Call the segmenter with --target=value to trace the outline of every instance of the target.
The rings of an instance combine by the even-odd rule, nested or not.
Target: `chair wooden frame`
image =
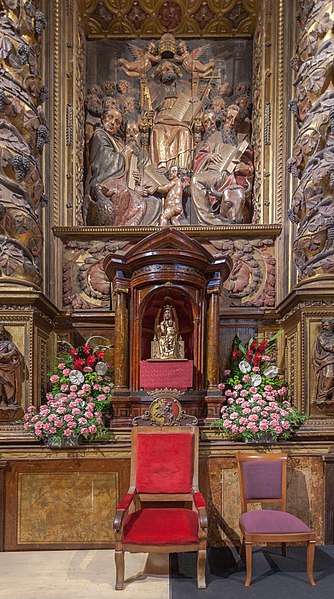
[[[206,560],[207,526],[208,527],[206,508],[198,487],[198,457],[199,435],[198,427],[193,426],[159,427],[144,426],[132,428],[132,441],[130,485],[126,495],[117,509],[114,520],[115,538],[116,590],[122,590],[124,586],[124,552],[164,553],[198,551],[197,563],[197,580],[198,588],[206,588],[205,570]],[[136,493],[137,440],[139,434],[162,435],[179,433],[192,433],[194,437],[194,454],[192,488],[191,493],[168,494],[152,493]],[[184,502],[192,502],[192,511],[197,512],[199,525],[198,536],[198,543],[186,544],[163,544],[159,545],[129,544],[123,542],[123,529],[127,515],[144,507],[147,502],[165,505],[174,502]]]
[[[286,512],[286,491],[287,469],[287,454],[238,454],[237,459],[241,499],[241,515],[248,511],[248,504],[253,503],[257,503],[278,504],[280,511]],[[307,575],[312,586],[315,585],[313,574],[313,569],[315,549],[315,535],[314,531],[294,533],[273,533],[267,534],[250,532],[239,522],[241,533],[240,541],[241,551],[245,544],[246,570],[246,579],[245,586],[249,586],[251,581],[252,571],[252,549],[253,543],[260,544],[277,542],[282,543],[282,555],[286,556],[286,543],[295,542],[303,542],[307,543]],[[257,498],[255,499],[247,499],[243,473],[243,465],[247,462],[260,462],[281,462],[282,468],[282,492],[280,498],[266,499]]]

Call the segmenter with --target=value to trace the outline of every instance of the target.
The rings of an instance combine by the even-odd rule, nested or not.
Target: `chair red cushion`
[[[198,518],[197,513],[187,509],[179,508],[145,508],[128,515],[125,522],[123,536],[123,542],[133,544],[148,544],[153,545],[176,544],[187,544],[198,543]]]
[[[311,532],[309,527],[297,517],[289,513],[277,510],[257,510],[243,513],[240,518],[240,524],[242,525],[246,532],[257,534],[278,534],[301,533]]]
[[[193,433],[180,433],[172,434],[169,433],[165,434],[138,434],[137,439],[137,457],[136,480],[136,489],[138,493],[190,493],[192,489],[193,467],[194,439]]]

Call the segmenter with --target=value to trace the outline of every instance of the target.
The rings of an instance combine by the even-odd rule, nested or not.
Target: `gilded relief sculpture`
[[[218,225],[251,222],[252,215],[253,155],[250,143],[251,126],[250,113],[250,85],[246,82],[238,81],[234,87],[222,76],[213,58],[205,61],[210,51],[209,45],[190,48],[190,43],[176,40],[172,34],[166,32],[157,43],[152,41],[140,45],[129,45],[135,60],[117,59],[118,72],[122,72],[123,79],[90,85],[86,104],[87,110],[86,133],[88,144],[87,153],[86,195],[83,205],[84,222],[88,225],[112,226],[133,225],[157,225],[166,226],[182,224]],[[208,111],[212,119],[207,123]]]
[[[321,329],[315,343],[313,355],[313,363],[315,371],[315,382],[314,403],[321,407],[334,406],[334,319],[324,319],[321,325]]]

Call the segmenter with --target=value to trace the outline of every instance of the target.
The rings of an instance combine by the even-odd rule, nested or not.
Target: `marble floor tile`
[[[168,599],[169,591],[168,571],[169,565],[168,555],[156,554],[125,554],[125,587],[123,591],[115,591],[115,575],[114,552],[110,550],[81,550],[79,551],[56,551],[12,552],[0,553],[0,599],[116,599]]]

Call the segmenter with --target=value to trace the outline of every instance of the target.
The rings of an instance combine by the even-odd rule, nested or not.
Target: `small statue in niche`
[[[159,313],[157,317],[154,334],[154,338],[151,344],[151,358],[164,360],[169,359],[184,359],[184,342],[178,333],[177,316],[171,305],[167,303],[163,309],[163,314],[161,322],[157,323],[159,319]],[[169,298],[165,298],[167,301]],[[174,315],[175,321],[173,318]]]
[[[138,77],[147,73],[153,65],[158,63],[162,57],[158,54],[156,42],[151,41],[147,43],[144,52],[140,47],[130,44],[129,45],[131,51],[135,59],[132,63],[123,58],[118,60],[119,67],[128,77]]]
[[[0,408],[16,407],[20,404],[21,398],[21,390],[24,371],[23,366],[23,357],[16,345],[13,341],[10,333],[5,328],[3,324],[0,324]]]
[[[327,318],[322,320],[320,332],[315,343],[313,355],[313,362],[315,369],[315,392],[314,403],[321,404],[333,403],[334,399],[334,319],[329,319]]]

